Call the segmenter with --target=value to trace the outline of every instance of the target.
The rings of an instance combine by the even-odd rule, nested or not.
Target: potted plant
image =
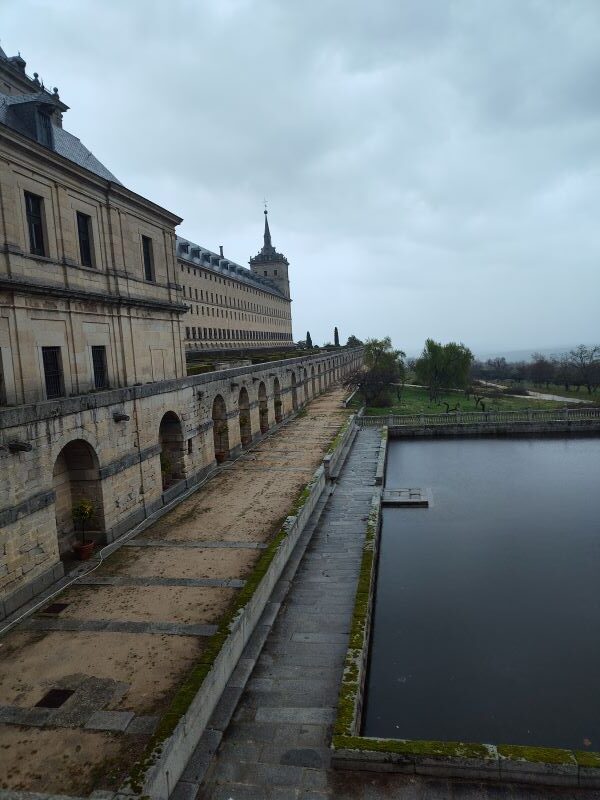
[[[95,510],[94,503],[88,499],[83,499],[76,502],[72,508],[72,514],[74,521],[78,522],[80,531],[81,539],[76,541],[73,546],[75,552],[80,560],[86,560],[90,558],[95,548],[95,542],[93,539],[86,543],[85,532],[86,523],[92,518]]]

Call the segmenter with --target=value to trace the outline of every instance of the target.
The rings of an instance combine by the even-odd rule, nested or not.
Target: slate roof
[[[120,184],[121,183],[82,143],[79,139],[64,129],[52,124],[54,145],[53,151],[104,179]],[[22,134],[32,138],[26,128],[19,126],[13,117],[9,113],[10,106],[21,105],[31,102],[47,102],[52,105],[52,96],[47,93],[40,93],[39,97],[35,95],[27,95],[11,96],[0,93],[0,123],[17,131]]]
[[[191,266],[210,270],[221,277],[236,280],[273,295],[287,299],[275,284],[267,278],[257,274],[233,261],[196,244],[188,240],[178,236],[176,253],[179,260]]]

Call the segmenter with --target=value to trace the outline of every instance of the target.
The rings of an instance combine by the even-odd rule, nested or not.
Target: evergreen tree
[[[340,346],[338,329],[337,326],[334,329],[334,344],[335,348]]]
[[[309,331],[307,331],[306,338],[306,347],[310,349],[314,348],[313,347],[312,339]]]
[[[350,335],[348,338],[346,345],[348,347],[355,347],[362,346],[363,342],[358,338],[354,335]]]

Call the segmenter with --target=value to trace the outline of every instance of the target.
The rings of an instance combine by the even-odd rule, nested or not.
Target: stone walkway
[[[311,401],[302,413],[244,452],[239,459],[220,470],[216,476],[100,563],[88,562],[83,568],[94,569],[0,638],[0,789],[60,795],[86,796],[93,790],[116,790],[146,746],[158,720],[168,708],[175,693],[199,659],[222,614],[226,612],[257,561],[287,515],[349,414],[341,405],[346,391],[338,387]]]
[[[307,530],[308,546],[302,540],[294,557],[248,647],[203,740],[173,794],[171,800],[384,800],[536,800],[566,798],[598,800],[600,792],[568,790],[558,788],[454,782],[443,779],[362,772],[341,772],[330,769],[329,744],[346,648],[363,538],[374,487],[374,478],[380,439],[378,430],[364,429],[359,432],[332,496],[324,505],[319,521]]]

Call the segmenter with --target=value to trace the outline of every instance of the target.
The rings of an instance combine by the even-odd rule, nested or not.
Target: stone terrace
[[[164,517],[123,546],[96,569],[2,638],[0,653],[0,788],[85,796],[94,788],[117,789],[136,756],[141,752],[175,692],[266,545],[283,521],[348,415],[340,406],[344,391],[339,388],[312,401],[301,415],[248,451],[235,463],[225,465],[217,476]]]
[[[385,773],[335,771],[331,769],[329,745],[346,649],[366,523],[373,493],[380,439],[379,430],[364,429],[359,432],[331,498],[315,514],[276,589],[262,625],[248,645],[205,734],[173,794],[172,800],[379,800],[577,800],[599,800],[600,792],[544,787],[471,783]],[[243,692],[244,678],[250,675]]]

